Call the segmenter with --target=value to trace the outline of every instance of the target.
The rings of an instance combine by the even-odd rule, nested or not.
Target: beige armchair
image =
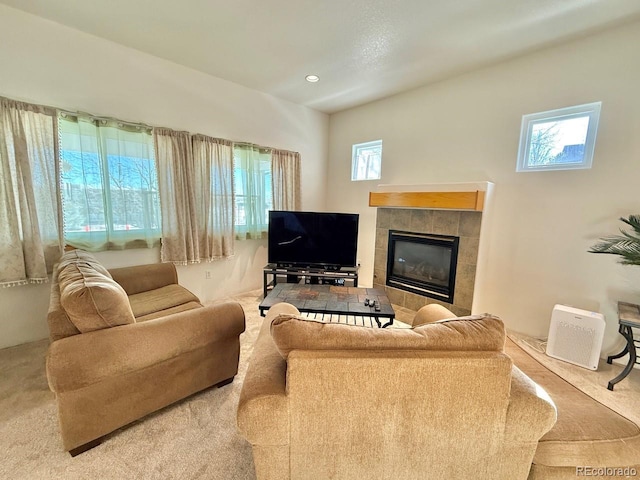
[[[554,425],[556,418],[554,405],[545,393],[512,366],[510,358],[503,353],[505,338],[504,324],[493,316],[476,316],[415,326],[411,329],[383,329],[323,323],[299,319],[296,307],[280,303],[270,309],[258,338],[246,375],[238,407],[238,428],[252,445],[257,478],[270,480],[331,478],[336,479],[461,479],[514,480],[527,478],[538,439]],[[416,323],[431,319],[429,308],[422,312]]]
[[[239,356],[239,336],[245,329],[244,312],[239,304],[231,303],[203,307],[196,296],[178,284],[175,267],[168,263],[121,268],[108,271],[91,255],[78,249],[64,254],[54,273],[48,318],[51,341],[47,356],[47,375],[50,388],[56,395],[60,427],[65,449],[75,455],[98,444],[103,436],[150,413],[208,387],[230,383],[237,372]]]

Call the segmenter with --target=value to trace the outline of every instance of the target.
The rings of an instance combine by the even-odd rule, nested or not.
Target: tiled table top
[[[320,285],[286,284],[278,284],[268,294],[259,305],[259,310],[263,312],[278,303],[285,302],[292,304],[302,312],[311,312],[367,316],[387,318],[395,318],[395,313],[385,292],[381,289]],[[377,301],[380,307],[380,311],[376,311],[372,306],[365,306],[365,299],[369,299],[370,302]]]

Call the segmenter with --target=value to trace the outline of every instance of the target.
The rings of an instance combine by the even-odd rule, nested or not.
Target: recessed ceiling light
[[[319,81],[319,76],[315,75],[308,75],[304,78],[309,82],[310,82],[314,83]]]

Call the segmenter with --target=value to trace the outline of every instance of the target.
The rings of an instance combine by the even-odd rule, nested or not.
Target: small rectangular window
[[[352,148],[352,171],[351,180],[353,181],[381,179],[382,140],[377,140],[364,143],[354,144]]]
[[[518,172],[571,169],[586,169],[591,168],[601,105],[601,101],[593,103],[526,115],[522,119],[520,142],[517,167]]]

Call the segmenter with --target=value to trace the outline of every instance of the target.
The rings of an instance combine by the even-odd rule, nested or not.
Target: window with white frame
[[[381,179],[382,142],[382,139],[368,142],[353,145],[352,150],[352,170],[351,181],[372,180]]]
[[[234,144],[234,198],[235,220],[234,225],[237,238],[260,239],[266,234],[268,227],[268,211],[273,208],[271,161],[271,150],[253,145]]]
[[[522,119],[520,142],[517,167],[517,172],[576,169],[586,169],[591,168],[601,105],[601,101],[593,103],[526,115]]]
[[[156,168],[151,130],[145,126],[127,124],[112,120],[61,114],[58,121],[65,240],[68,244],[93,251],[113,249],[149,247],[159,244],[161,225]]]

